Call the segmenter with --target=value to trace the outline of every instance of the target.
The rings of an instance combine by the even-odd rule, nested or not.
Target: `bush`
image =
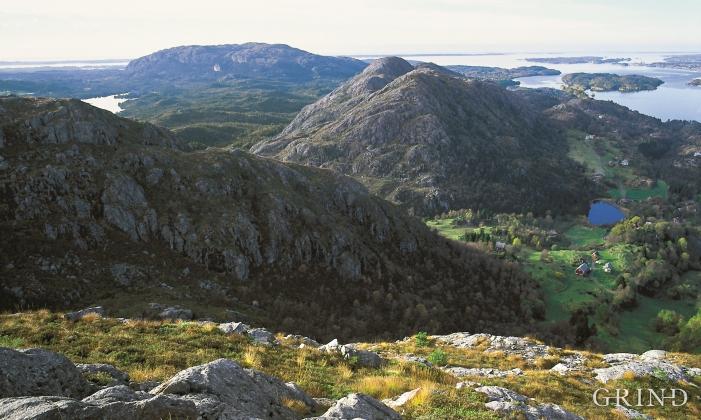
[[[415,340],[416,346],[421,347],[428,347],[430,344],[427,332],[418,332],[415,336]]]
[[[428,357],[428,359],[432,364],[440,366],[446,365],[448,360],[447,354],[442,350],[440,349],[435,349]]]
[[[678,333],[683,322],[683,317],[679,314],[672,310],[663,309],[659,311],[655,320],[655,330],[659,332],[663,333],[667,335],[673,335]]]

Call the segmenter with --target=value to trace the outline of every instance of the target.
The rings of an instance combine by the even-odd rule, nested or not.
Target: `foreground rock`
[[[340,351],[345,360],[349,360],[361,367],[378,368],[385,362],[383,358],[376,353],[371,351],[357,349],[351,345],[344,345],[340,347]]]
[[[67,397],[81,398],[90,393],[92,387],[83,377],[80,372],[71,361],[62,355],[41,349],[14,350],[7,348],[0,348],[0,398],[23,396],[43,396],[47,395]]]
[[[308,405],[313,400],[297,389],[292,388],[275,378],[251,369],[245,369],[233,361],[225,359],[218,360],[182,371],[166,382],[150,391],[154,395],[177,395],[194,402],[201,418],[260,418],[293,419],[298,417],[283,404],[283,398],[300,401],[311,410],[315,408]]]
[[[317,419],[353,419],[376,420],[400,420],[402,417],[396,412],[381,402],[369,396],[358,393],[353,393],[337,401],[335,405],[328,410],[320,417],[309,418],[308,420]]]
[[[466,377],[470,376],[490,378],[503,378],[509,376],[519,376],[523,375],[523,371],[521,369],[517,368],[506,371],[492,368],[475,368],[453,367],[448,367],[443,369],[445,371],[457,377]]]
[[[116,420],[131,419],[156,420],[161,419],[178,420],[193,419],[197,418],[197,412],[194,404],[190,401],[169,396],[142,396],[127,392],[127,387],[124,392],[107,393],[101,398],[87,398],[83,401],[62,397],[47,396],[37,397],[27,397],[0,399],[0,418],[7,420],[45,419],[98,420]]]
[[[501,416],[507,417],[516,416],[522,416],[529,420],[539,420],[543,419],[552,420],[583,420],[583,418],[567,411],[558,405],[549,403],[534,405],[528,405],[530,398],[505,388],[496,386],[485,386],[474,389],[476,391],[485,394],[490,401],[484,405],[488,408],[495,411]]]
[[[394,398],[388,399],[383,400],[382,402],[389,407],[393,409],[401,408],[415,398],[421,392],[422,388],[417,388],[413,390],[408,391]]]
[[[96,307],[91,307],[81,310],[73,312],[68,312],[63,316],[68,320],[73,321],[77,321],[82,319],[88,315],[95,316],[101,318],[105,315],[105,309],[101,306],[94,306]]]
[[[604,361],[612,366],[605,368],[593,369],[596,379],[603,383],[623,378],[627,374],[633,374],[637,377],[653,376],[659,379],[666,380],[674,382],[679,381],[688,381],[690,376],[695,376],[698,370],[677,365],[666,359],[666,352],[658,350],[652,350],[640,355],[625,353],[617,353],[604,355]]]
[[[537,343],[527,338],[498,336],[487,334],[472,334],[464,332],[460,332],[447,335],[433,337],[438,341],[459,348],[475,348],[484,347],[486,352],[503,352],[508,355],[518,355],[530,362],[536,361],[535,359],[547,356],[550,348],[545,345]]]

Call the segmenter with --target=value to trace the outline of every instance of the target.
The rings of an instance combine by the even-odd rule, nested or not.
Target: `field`
[[[615,199],[626,198],[639,201],[646,200],[647,198],[656,197],[666,199],[668,196],[669,187],[667,183],[659,179],[654,187],[646,188],[629,188],[621,186],[617,189],[613,189],[609,190],[609,195]]]

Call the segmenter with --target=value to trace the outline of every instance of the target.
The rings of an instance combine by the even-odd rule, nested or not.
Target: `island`
[[[617,64],[626,66],[631,59],[629,58],[606,58],[598,56],[581,56],[577,57],[543,57],[527,58],[526,61],[533,62],[553,64]]]
[[[611,91],[630,92],[653,90],[664,83],[662,80],[655,78],[639,75],[620,75],[608,73],[574,73],[563,76],[563,83],[569,88],[577,90],[589,90],[597,92],[607,92]]]
[[[510,80],[515,78],[539,76],[545,76],[560,75],[561,71],[540,66],[528,66],[509,69],[497,67],[477,66],[455,65],[447,65],[446,68],[470,78],[493,80],[499,81],[504,80]]]
[[[663,62],[658,62],[646,64],[646,66],[652,67],[669,68],[697,71],[701,71],[701,54],[686,54],[682,55],[676,55],[665,57]]]
[[[695,79],[691,81],[690,80],[689,85],[692,86],[701,87],[701,79]]]

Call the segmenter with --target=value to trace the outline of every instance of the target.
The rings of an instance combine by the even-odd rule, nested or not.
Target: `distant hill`
[[[382,196],[420,214],[434,214],[452,208],[480,208],[498,211],[532,211],[537,213],[583,211],[592,195],[592,187],[582,174],[584,169],[567,157],[567,145],[560,133],[545,121],[537,110],[518,94],[507,91],[494,83],[465,79],[448,70],[440,71],[430,68],[415,68],[401,58],[386,58],[375,61],[363,72],[315,103],[305,108],[279,136],[259,143],[251,149],[256,153],[287,161],[333,169],[355,177]]]
[[[238,150],[214,149],[190,153],[168,130],[124,119],[76,100],[55,100],[6,97],[0,101],[0,310],[27,308],[73,308],[97,303],[126,316],[140,316],[150,302],[184,305],[202,317],[229,318],[235,309],[237,319],[250,320],[273,326],[287,326],[291,332],[312,334],[322,339],[385,336],[399,337],[421,330],[444,331],[506,328],[508,324],[523,322],[537,312],[537,291],[530,279],[512,265],[442,239],[420,221],[370,193],[356,181],[333,172],[263,159]]]
[[[654,90],[664,83],[662,80],[646,76],[638,75],[620,75],[608,73],[574,73],[564,75],[562,79],[563,83],[569,87],[582,90],[591,90],[597,92],[617,91],[626,92],[634,92],[646,90]]]
[[[271,79],[289,81],[308,81],[321,78],[346,79],[358,73],[366,66],[366,62],[346,57],[333,57],[317,55],[282,44],[247,43],[239,44],[200,46],[182,46],[159,51],[131,61],[126,68],[126,73],[129,77],[138,79],[193,80],[213,80],[227,78]]]

